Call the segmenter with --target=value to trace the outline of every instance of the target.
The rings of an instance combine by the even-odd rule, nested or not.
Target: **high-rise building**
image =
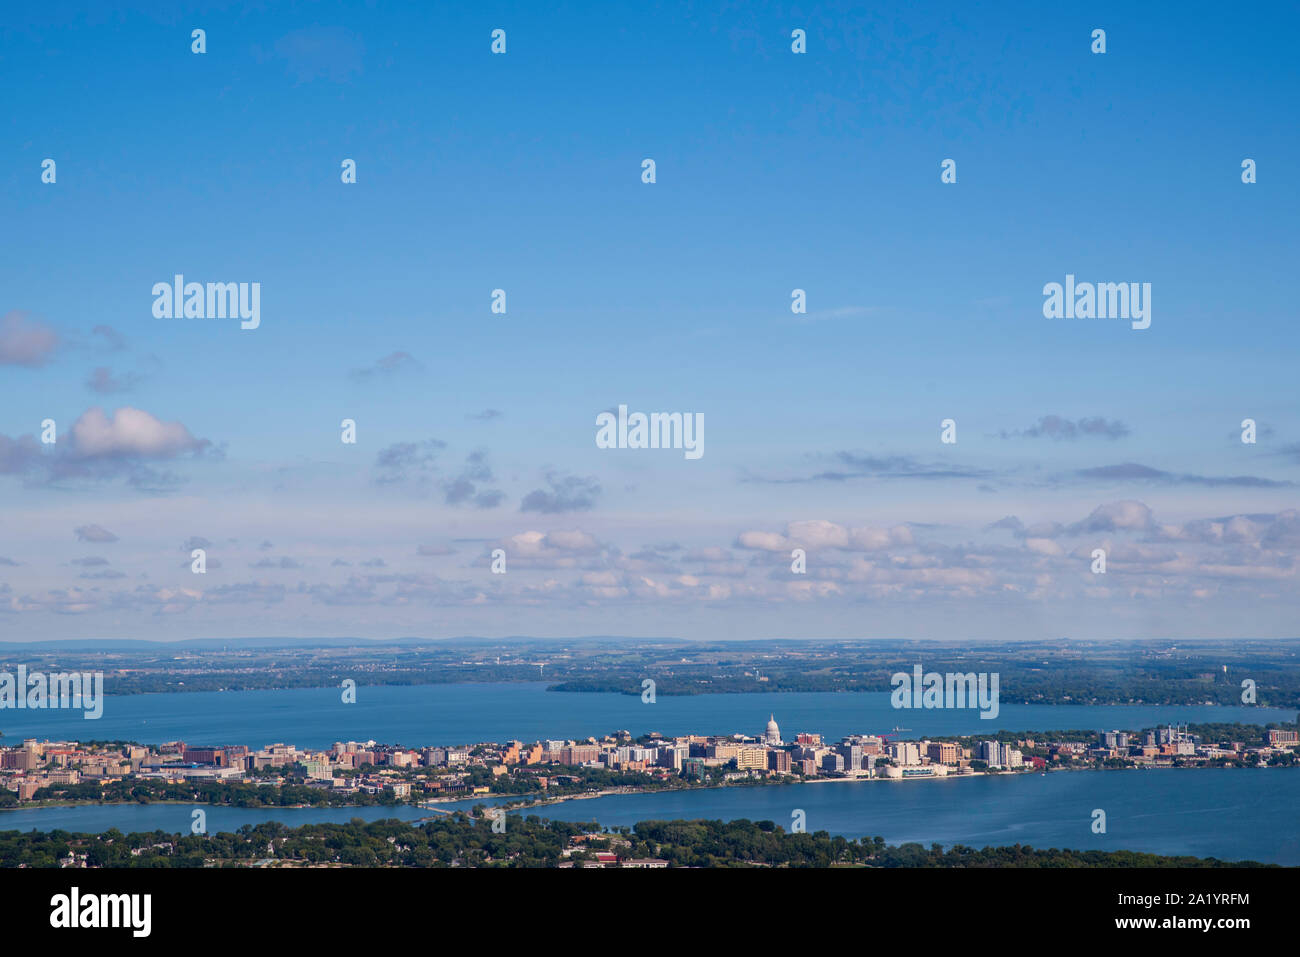
[[[927,747],[927,755],[932,762],[947,765],[954,765],[958,763],[960,758],[957,745],[952,742],[928,742]]]
[[[792,760],[789,752],[780,750],[775,750],[767,752],[769,770],[779,773],[790,773],[792,769]]]
[[[579,765],[596,761],[599,757],[600,749],[593,745],[576,745],[561,749],[560,756],[560,763],[567,765]]]
[[[889,746],[889,755],[896,764],[903,766],[920,765],[920,749],[917,742],[897,742]]]
[[[659,747],[657,762],[659,766],[678,771],[682,770],[683,762],[688,755],[689,747]]]
[[[863,750],[861,744],[851,743],[843,743],[835,749],[845,760],[846,768],[850,770],[860,770],[863,765]]]

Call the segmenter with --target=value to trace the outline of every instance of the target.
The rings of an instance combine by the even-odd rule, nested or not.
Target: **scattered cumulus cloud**
[[[537,512],[545,514],[559,514],[593,509],[602,490],[596,478],[561,474],[551,470],[544,476],[548,487],[533,490],[523,497],[520,508],[520,512]]]
[[[200,452],[211,443],[196,438],[179,422],[163,422],[148,412],[130,407],[122,407],[110,416],[100,406],[89,409],[72,425],[71,432],[76,455],[85,458],[123,457],[168,458],[187,452]]]

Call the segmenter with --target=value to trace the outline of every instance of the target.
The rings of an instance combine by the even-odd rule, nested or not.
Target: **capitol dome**
[[[765,744],[781,744],[781,739],[779,727],[774,718],[774,714],[770,714],[769,721],[766,726],[764,737]]]

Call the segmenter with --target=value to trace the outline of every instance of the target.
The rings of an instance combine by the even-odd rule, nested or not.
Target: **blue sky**
[[[870,12],[857,5],[565,5],[156,4],[122,15],[90,6],[9,12],[0,60],[8,107],[1,118],[0,212],[11,236],[0,264],[0,559],[0,638],[250,635],[679,634],[690,637],[869,635],[1004,637],[1293,634],[1300,440],[1294,397],[1297,107],[1293,5],[1134,11],[1118,4],[1049,12],[1028,4]],[[191,280],[261,282],[261,325],[153,318],[151,286],[180,272]],[[622,403],[634,410],[704,413],[706,454],[595,448],[595,415]],[[1151,283],[1153,323],[1044,319],[1042,287],[1070,273],[1082,281]],[[190,539],[204,539],[217,567],[189,572]],[[43,418],[59,423],[55,447],[36,442]],[[1112,558],[1104,578],[1088,570],[1095,546]],[[1246,416],[1260,424],[1256,445],[1235,438]],[[790,573],[791,548],[809,551],[807,574]],[[939,443],[940,420],[957,419],[957,444]],[[339,442],[341,419],[357,420],[357,445]],[[507,575],[488,571],[493,547],[508,553]],[[507,315],[489,312],[492,289],[507,290]],[[807,290],[808,314],[790,313],[793,288]],[[492,29],[507,31],[507,54],[489,52]],[[790,52],[792,29],[807,30],[807,54]],[[342,159],[357,161],[357,184],[340,183]],[[192,29],[207,30],[207,53],[190,53]],[[1107,53],[1090,52],[1092,29],[1106,29]],[[44,158],[57,160],[57,183],[40,182]],[[945,158],[957,161],[957,183],[939,182]],[[1246,157],[1257,161],[1258,183],[1240,182]],[[640,182],[645,157],[657,161],[656,183]]]

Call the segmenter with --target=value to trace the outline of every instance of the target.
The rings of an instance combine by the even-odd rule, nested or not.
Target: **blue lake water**
[[[786,739],[801,731],[819,732],[834,741],[849,733],[888,733],[895,725],[909,729],[906,737],[986,733],[998,730],[1136,729],[1174,722],[1294,721],[1295,710],[1210,706],[1110,706],[1002,704],[998,718],[984,721],[976,710],[895,710],[887,693],[794,693],[661,696],[651,705],[634,695],[546,692],[544,682],[358,687],[355,704],[343,704],[339,689],[313,689],[175,693],[106,697],[100,720],[85,720],[82,712],[67,710],[0,710],[0,730],[7,742],[28,737],[81,740],[132,740],[150,744],[181,739],[192,744],[245,744],[256,747],[280,741],[307,748],[326,748],[335,741],[368,740],[411,747],[519,739],[582,738],[624,728],[635,733],[761,734],[770,712],[775,714]]]
[[[1194,769],[1051,773],[927,780],[841,782],[612,796],[574,801],[523,811],[557,819],[627,826],[643,820],[682,818],[771,820],[788,829],[795,809],[805,811],[807,828],[855,837],[880,835],[893,844],[910,841],[975,846],[1026,844],[1039,848],[1121,849],[1300,865],[1300,769]],[[144,805],[132,804],[0,811],[0,830],[145,831],[189,832],[192,808],[186,805]],[[405,806],[395,808],[275,809],[206,808],[209,834],[272,819],[291,825],[393,817],[408,820],[432,816],[428,810]],[[1106,834],[1092,833],[1093,809],[1106,811]],[[466,801],[439,806],[450,809],[495,802]]]
[[[772,820],[789,830],[795,808],[805,811],[807,829],[854,837],[882,835],[889,844],[912,842],[981,847],[1019,844],[1088,850],[1127,850],[1300,865],[1300,769],[1182,769],[1064,772],[907,781],[849,781],[603,797],[562,803],[524,812],[569,821],[597,820],[604,825],[629,825],[651,819],[729,819]],[[1092,834],[1093,810],[1106,811],[1106,834]]]

